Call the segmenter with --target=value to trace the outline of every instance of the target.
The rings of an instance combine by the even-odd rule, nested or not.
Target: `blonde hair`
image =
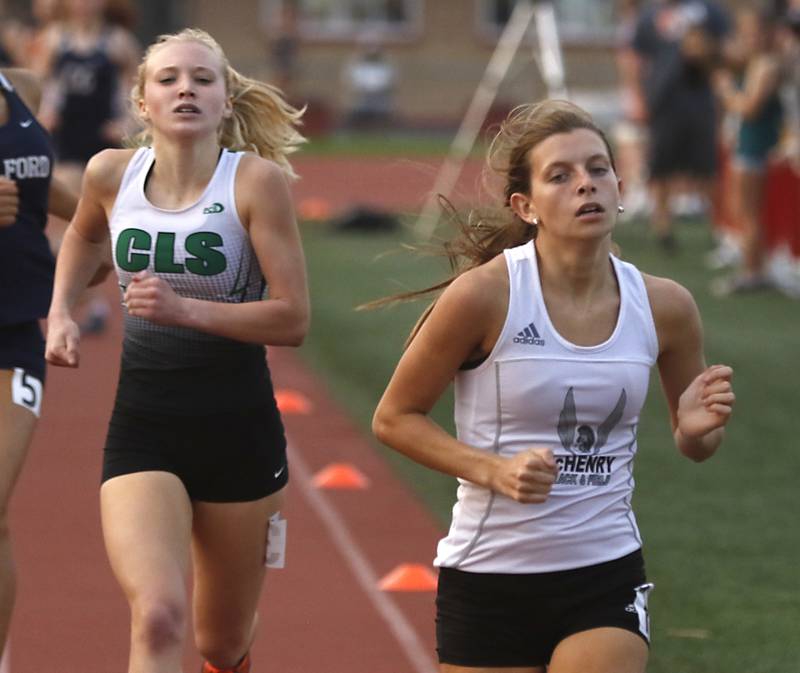
[[[223,120],[219,130],[219,142],[221,146],[234,151],[251,151],[280,165],[287,175],[293,178],[297,177],[288,160],[288,156],[307,140],[296,129],[305,110],[295,108],[286,101],[279,89],[269,84],[244,76],[231,66],[221,47],[210,34],[200,29],[188,28],[177,33],[162,35],[148,48],[137,71],[136,81],[131,93],[131,99],[134,111],[138,111],[138,104],[143,99],[147,64],[151,55],[164,45],[179,42],[196,42],[208,48],[220,59],[227,93],[232,99],[233,115]],[[146,128],[133,138],[130,144],[137,146],[148,145],[153,141],[150,131]]]
[[[486,208],[474,208],[464,220],[449,201],[440,195],[440,201],[448,219],[456,225],[458,232],[454,238],[443,243],[437,253],[448,257],[452,274],[435,285],[419,290],[394,295],[365,304],[360,308],[372,308],[400,301],[409,301],[445,289],[461,274],[486,263],[506,249],[525,244],[537,236],[537,226],[521,219],[510,207],[511,196],[516,192],[530,196],[531,180],[530,152],[550,136],[586,128],[597,134],[604,142],[612,167],[616,171],[612,149],[606,136],[586,111],[571,102],[562,100],[546,100],[536,103],[521,105],[511,111],[490,143],[482,177],[484,190],[495,199],[495,204]],[[435,300],[424,311],[407,340],[407,346],[417,333],[435,304]]]

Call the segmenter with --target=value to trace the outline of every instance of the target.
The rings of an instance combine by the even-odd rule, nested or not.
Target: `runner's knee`
[[[134,638],[150,652],[162,652],[178,646],[182,643],[187,620],[185,601],[180,599],[172,599],[165,597],[156,598],[137,601],[132,610]]]

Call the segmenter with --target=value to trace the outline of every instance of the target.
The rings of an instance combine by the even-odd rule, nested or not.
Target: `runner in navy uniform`
[[[5,642],[14,601],[15,584],[7,517],[8,505],[15,482],[23,464],[40,409],[45,372],[44,345],[38,322],[46,314],[51,295],[54,263],[44,231],[48,211],[64,218],[70,218],[76,207],[76,197],[60,184],[51,181],[52,151],[46,131],[38,124],[32,111],[38,106],[39,88],[32,76],[22,70],[0,70],[0,650]]]

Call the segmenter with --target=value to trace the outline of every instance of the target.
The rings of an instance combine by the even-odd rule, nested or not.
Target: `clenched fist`
[[[543,503],[548,497],[557,476],[558,468],[552,451],[547,448],[532,448],[507,459],[503,459],[492,478],[491,489],[521,503]]]

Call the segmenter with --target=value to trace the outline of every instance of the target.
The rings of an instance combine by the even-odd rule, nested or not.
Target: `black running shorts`
[[[40,382],[44,383],[46,370],[44,357],[45,349],[45,344],[38,320],[23,323],[10,325],[0,325],[0,369],[14,370],[18,368],[22,369],[28,374],[37,378]]]
[[[289,481],[284,430],[277,407],[272,399],[272,404],[239,411],[227,411],[200,415],[164,414],[127,407],[118,402],[111,417],[105,446],[102,481],[128,474],[146,471],[166,471],[180,477],[192,500],[212,502],[237,502],[257,500],[280,490]]]
[[[646,583],[642,554],[639,550],[620,559],[574,570],[525,575],[474,573],[444,567],[440,569],[437,598],[436,635],[440,663],[469,667],[533,667],[547,665],[557,644],[570,635],[593,628],[616,627],[631,631],[649,643],[649,619],[647,611],[647,597],[652,585]]]

